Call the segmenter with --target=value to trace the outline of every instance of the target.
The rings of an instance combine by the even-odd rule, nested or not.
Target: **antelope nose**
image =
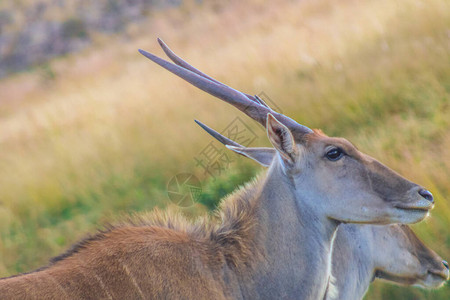
[[[418,192],[421,196],[432,203],[434,203],[434,199],[432,193],[427,190],[426,190],[422,188]]]
[[[443,260],[442,263],[445,267],[448,271],[449,269],[449,263],[448,265],[447,261]]]

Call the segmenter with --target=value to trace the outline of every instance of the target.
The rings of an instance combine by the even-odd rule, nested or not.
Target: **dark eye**
[[[336,161],[343,157],[344,154],[342,150],[338,148],[334,148],[330,150],[326,153],[327,160],[328,158],[331,161]]]

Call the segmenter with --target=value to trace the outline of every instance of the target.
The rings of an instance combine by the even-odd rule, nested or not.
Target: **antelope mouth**
[[[422,213],[427,212],[432,209],[434,205],[430,203],[430,204],[426,206],[422,206],[414,205],[410,206],[401,204],[394,205],[395,208],[408,211],[415,212],[420,212]]]
[[[440,277],[438,278],[444,281],[447,281],[449,278],[449,274],[447,270],[447,272],[443,271],[439,271],[429,270],[428,273],[429,274],[434,277]]]
[[[448,279],[448,272],[442,271],[429,270],[425,279],[419,280],[415,285],[420,286],[426,288],[438,288],[442,286]]]

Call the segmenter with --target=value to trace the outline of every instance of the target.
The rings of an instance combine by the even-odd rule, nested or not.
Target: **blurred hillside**
[[[43,63],[54,57],[76,51],[84,48],[102,36],[122,32],[132,31],[134,26],[140,23],[153,14],[163,9],[181,5],[181,0],[135,0],[131,1],[105,0],[92,1],[88,0],[42,0],[38,1],[21,0],[17,1],[0,1],[0,78],[10,73],[24,70],[28,67]]]
[[[202,181],[203,191],[197,203],[181,212],[193,217],[215,206],[218,199],[262,169],[238,156],[229,156],[234,160],[220,174],[208,175],[195,160],[209,144],[210,138],[192,120],[198,119],[218,130],[226,129],[239,116],[256,138],[251,145],[267,145],[266,133],[232,108],[193,87],[151,63],[136,51],[141,48],[162,56],[155,37],[161,37],[179,54],[201,70],[238,89],[253,94],[265,93],[284,113],[313,128],[320,128],[329,135],[344,136],[366,152],[410,179],[430,189],[435,196],[436,206],[430,218],[412,227],[415,232],[445,259],[450,260],[450,63],[450,2],[446,0],[312,1],[283,0],[270,3],[258,0],[226,2],[214,1],[166,8],[141,18],[138,26],[124,22],[125,30],[110,35],[96,34],[92,45],[32,69],[0,79],[0,277],[28,271],[46,264],[49,258],[60,253],[86,234],[127,214],[151,210],[155,206],[177,209],[167,196],[167,184],[174,175],[184,172],[191,173]],[[411,287],[398,287],[378,282],[372,287],[366,299],[450,299],[450,284],[434,292]],[[21,14],[22,10],[14,8],[14,13]]]

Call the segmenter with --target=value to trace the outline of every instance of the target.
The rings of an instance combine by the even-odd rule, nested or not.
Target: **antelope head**
[[[198,70],[174,54],[162,41],[158,40],[164,51],[175,64],[171,63],[143,50],[139,50],[144,56],[197,87],[231,104],[265,127],[269,139],[275,150],[261,149],[250,149],[234,145],[229,146],[233,151],[259,161],[264,165],[270,164],[274,171],[288,187],[285,195],[293,195],[301,209],[316,209],[329,218],[341,222],[386,224],[393,223],[415,223],[425,218],[433,205],[433,195],[422,187],[409,181],[371,157],[361,152],[346,139],[329,137],[317,130],[312,130],[273,110],[257,97],[240,92],[225,85]],[[267,159],[271,154],[274,159]]]
[[[373,232],[375,251],[379,251],[374,256],[375,260],[376,270],[375,277],[392,281],[400,284],[417,285],[427,288],[437,288],[443,285],[449,277],[449,268],[448,263],[422,242],[407,225],[393,225],[391,226],[375,226],[371,227]]]
[[[371,240],[375,252],[373,255],[374,259],[375,271],[374,278],[379,278],[392,281],[404,285],[416,285],[428,288],[437,288],[443,285],[449,278],[449,264],[423,243],[407,225],[397,224],[385,226],[371,226],[365,228],[370,228],[372,236]],[[274,158],[278,154],[276,150],[272,148],[247,148],[224,136],[202,123],[196,120],[197,124],[227,147],[245,156],[250,157],[265,167],[269,166]]]

